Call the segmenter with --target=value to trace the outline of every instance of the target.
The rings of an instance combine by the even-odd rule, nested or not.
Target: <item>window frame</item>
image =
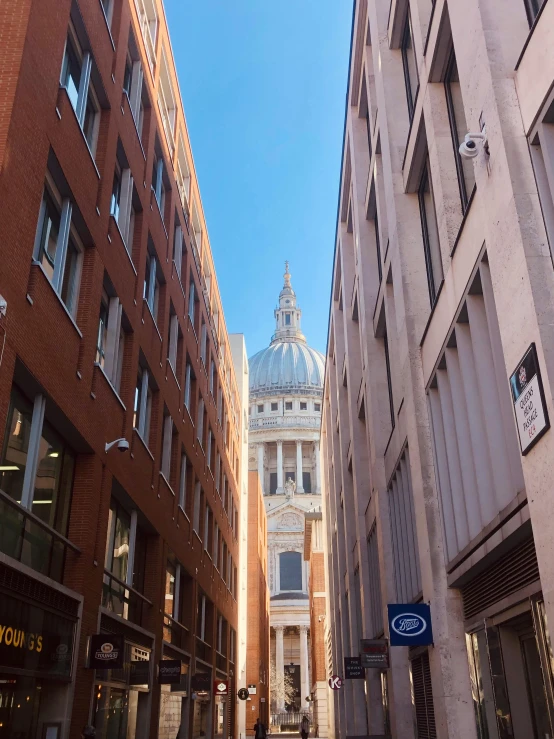
[[[424,161],[422,174],[420,180],[417,190],[425,260],[426,266],[428,288],[431,307],[435,305],[444,277],[442,262],[442,256],[440,248],[440,236],[438,232],[438,223],[436,214],[435,201],[432,183],[429,158],[427,153]],[[426,204],[425,205],[426,184],[429,189],[429,193],[435,215],[435,223],[437,226],[437,236],[438,256],[441,274],[441,280],[437,285],[433,267],[433,258]]]
[[[413,28],[411,20],[411,16],[409,4],[406,11],[406,16],[403,27],[400,47],[402,59],[404,77],[410,125],[412,122],[415,110],[415,104],[417,99],[419,88],[419,75],[417,65],[417,58],[415,52]],[[411,48],[414,60],[414,66],[416,77],[416,86],[414,91],[412,88],[412,82],[410,72],[408,57],[409,48]],[[411,47],[407,46],[408,38],[411,43]]]

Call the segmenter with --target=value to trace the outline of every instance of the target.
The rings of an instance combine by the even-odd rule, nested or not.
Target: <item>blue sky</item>
[[[326,345],[329,299],[336,216],[352,10],[350,0],[201,0],[164,0],[192,147],[228,331],[245,333],[249,356],[268,345],[274,326],[273,312],[283,280],[284,260],[289,259],[292,281],[303,315],[303,329],[310,344],[324,353]]]

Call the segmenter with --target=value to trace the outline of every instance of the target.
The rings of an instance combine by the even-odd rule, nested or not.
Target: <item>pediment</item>
[[[267,513],[268,529],[272,531],[304,531],[304,515],[305,511],[302,507],[286,502]]]

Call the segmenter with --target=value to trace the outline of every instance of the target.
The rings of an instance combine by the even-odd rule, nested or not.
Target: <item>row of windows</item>
[[[293,411],[295,405],[297,410],[304,411],[308,410],[308,401],[284,401],[284,411]],[[280,402],[272,402],[268,405],[271,412],[275,412],[279,411]],[[256,405],[256,409],[259,414],[266,412],[266,404],[261,403]],[[313,402],[313,412],[321,412],[321,402]]]
[[[76,316],[82,247],[74,227],[69,230],[63,227],[71,223],[71,202],[69,198],[61,198],[51,179],[47,186],[40,222],[43,226],[40,245],[35,247],[35,258],[51,276],[54,286],[72,317]],[[86,39],[80,45],[74,26],[70,23],[59,84],[66,90],[93,157],[96,149],[101,110],[91,77],[99,78],[90,51],[82,51],[89,44]],[[136,218],[142,207],[123,146],[119,140],[113,178],[110,211],[131,260]],[[137,44],[130,29],[123,85],[123,92],[128,99],[140,139],[142,135],[146,109],[150,111]],[[185,156],[178,158],[176,175],[186,227],[191,239],[199,273],[201,269],[198,254],[203,246],[203,234],[196,204],[193,205],[192,225],[189,220],[190,170]],[[165,228],[171,213],[171,201],[166,196],[170,183],[160,143],[156,135],[153,160],[151,189]],[[149,237],[143,294],[144,299],[157,325],[160,299],[163,288],[163,276],[152,239]],[[209,343],[207,339],[208,329],[203,319],[200,327],[200,312],[197,306],[199,300],[190,269],[189,284],[189,316],[197,337],[201,333],[202,358],[206,367]],[[184,272],[183,255],[186,249],[178,214],[176,209],[173,239],[173,263],[184,290],[187,281]],[[211,276],[206,253],[203,268],[203,288],[210,304]],[[231,380],[230,361],[226,367],[225,348],[222,344],[222,372],[230,386]],[[219,331],[219,311],[214,306],[213,317],[215,336]],[[236,417],[236,398],[231,404],[231,413]],[[105,16],[111,19],[114,4],[110,2],[110,11]],[[173,343],[171,357],[175,358],[176,339]]]

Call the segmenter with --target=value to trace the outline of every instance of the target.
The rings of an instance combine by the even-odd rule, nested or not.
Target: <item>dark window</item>
[[[529,26],[531,28],[545,0],[524,0]]]
[[[413,117],[415,102],[419,84],[416,59],[413,44],[413,37],[410,14],[408,9],[403,34],[401,48],[404,72],[408,108],[410,123]]]
[[[298,552],[285,552],[280,555],[280,591],[302,591],[302,555]]]
[[[438,291],[443,279],[442,263],[440,250],[440,246],[430,172],[429,161],[427,157],[418,192],[423,241],[431,306],[435,303]]]
[[[270,475],[270,491],[269,489],[270,494],[276,494],[277,488],[277,473],[275,472],[271,472]]]
[[[307,410],[307,402],[300,402],[300,410]]]
[[[321,404],[319,403],[315,403],[314,406],[314,411],[316,412],[320,412],[321,410]]]
[[[366,123],[368,142],[369,159],[371,162],[372,152],[371,129],[371,120],[370,115],[369,104],[368,102],[368,107],[366,113]]]
[[[381,257],[380,242],[379,229],[378,216],[376,211],[374,219],[375,239],[376,247],[377,263],[379,282],[381,282],[382,276],[382,268]]]
[[[259,413],[263,413],[264,411],[264,406],[263,404],[259,404],[257,407],[257,412]]]
[[[291,315],[288,313],[286,313],[285,316],[285,325],[290,325],[291,323]]]
[[[293,409],[293,405],[291,401],[289,402],[285,402],[285,410],[291,410]]]
[[[452,49],[445,78],[445,90],[454,151],[462,208],[464,212],[467,207],[469,198],[475,184],[474,168],[472,160],[462,158],[459,152],[459,147],[467,132],[467,127],[455,55]]]
[[[305,493],[310,493],[312,492],[311,483],[311,473],[309,472],[303,472],[302,479],[303,477],[303,488]]]
[[[437,736],[435,721],[430,669],[428,651],[411,661],[410,665],[412,678],[413,692],[413,700],[415,716],[417,728],[417,736],[423,739],[432,739]]]
[[[389,405],[392,430],[395,426],[394,407],[392,388],[392,382],[390,366],[390,362],[388,340],[388,336],[386,332],[383,337],[385,357],[387,378],[389,401]]]
[[[278,409],[278,403],[273,403],[272,401],[271,406],[271,411],[277,411]]]

